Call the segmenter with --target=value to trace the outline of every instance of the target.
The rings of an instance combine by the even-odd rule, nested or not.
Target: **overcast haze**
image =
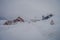
[[[0,2],[1,8],[0,6],[1,10],[0,8],[1,13],[0,11],[0,16],[3,16],[10,19],[10,18],[14,18],[18,16],[28,17],[35,16],[37,16],[39,14],[51,13],[55,13],[54,14],[56,13],[59,14],[59,11],[60,7],[59,9],[60,3],[59,4],[60,0],[0,0]],[[26,15],[27,15],[28,16],[26,16]]]
[[[25,19],[34,18],[34,17],[42,17],[42,15],[47,15],[51,13],[54,15],[52,19],[55,21],[56,26],[50,27],[49,23],[47,21],[43,21],[42,22],[40,21],[40,23],[38,22],[38,23],[36,23],[36,25],[35,24],[20,24],[19,25],[17,24],[17,25],[15,25],[15,28],[18,28],[18,29],[16,29],[17,31],[16,32],[14,32],[15,29],[13,27],[11,31],[11,28],[9,30],[1,32],[0,35],[2,34],[2,37],[5,38],[5,36],[7,35],[7,37],[6,38],[11,35],[12,36],[9,32],[9,31],[12,33],[13,32],[13,33],[16,33],[16,35],[13,34],[13,36],[17,36],[18,39],[20,37],[24,39],[24,37],[27,38],[28,37],[29,38],[28,36],[30,36],[32,38],[31,36],[33,36],[34,37],[35,36],[37,38],[36,36],[38,35],[38,38],[41,37],[44,40],[42,36],[39,36],[39,35],[41,35],[41,34],[39,34],[39,32],[37,30],[39,29],[41,31],[42,30],[42,32],[44,34],[44,30],[45,30],[46,33],[48,33],[46,31],[48,30],[48,28],[52,28],[53,29],[55,28],[56,31],[55,33],[57,34],[55,35],[56,37],[55,37],[55,40],[60,40],[60,0],[0,0],[0,17],[3,17],[8,19],[13,19],[16,18],[16,17],[21,16],[22,18],[24,18],[24,21]],[[32,26],[32,28],[31,31],[28,32],[28,33],[26,33],[26,35],[24,34],[25,32],[24,32],[24,27],[25,29],[28,28],[28,26]],[[20,35],[22,34],[22,37],[18,35],[19,34],[19,32],[21,33]],[[30,33],[32,34],[31,36],[30,35],[27,35],[28,34]],[[34,36],[33,35],[32,33],[36,33],[37,35],[34,34]],[[20,31],[18,31],[19,29],[20,28]],[[1,36],[0,36],[0,39],[1,39]],[[47,22],[47,24],[45,24]],[[43,24],[41,25],[41,23]],[[40,26],[42,27],[40,28]],[[30,29],[31,27],[29,27]],[[45,30],[46,28],[47,30]],[[23,30],[23,32],[21,30]],[[25,37],[27,35],[27,37]],[[51,38],[53,38],[52,36]],[[17,27],[17,26],[19,26]],[[22,26],[20,27],[20,26]],[[45,27],[45,26],[47,26]],[[41,29],[41,28],[43,28]],[[2,29],[2,30],[4,30]],[[32,31],[32,30],[34,30]],[[4,33],[6,33],[4,34]],[[49,20],[48,20],[49,21]],[[44,25],[45,25],[45,26]],[[49,26],[49,27],[48,26]],[[26,27],[26,28],[25,27]],[[21,29],[22,28],[22,29]],[[38,28],[38,29],[37,28]],[[40,28],[40,29],[39,28]],[[44,29],[45,28],[45,29]],[[0,29],[1,30],[1,29]],[[27,29],[28,30],[28,29]],[[35,30],[36,29],[36,30]],[[12,31],[13,30],[13,31]],[[50,32],[50,31],[49,31]],[[21,33],[22,32],[22,33]],[[22,33],[23,33],[23,34]],[[6,34],[6,35],[5,35]],[[8,34],[8,35],[7,34]],[[10,35],[9,35],[10,34]],[[24,35],[23,34],[24,34]],[[47,35],[47,34],[46,35]],[[18,35],[18,36],[17,35]],[[11,39],[11,38],[10,39]]]

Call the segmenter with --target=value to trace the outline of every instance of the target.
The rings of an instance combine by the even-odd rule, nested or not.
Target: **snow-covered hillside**
[[[0,25],[0,37],[1,39],[0,40],[55,40],[56,32],[56,28],[54,24],[53,26],[46,22],[44,22],[40,21],[42,22],[32,23],[19,23],[15,25],[11,25],[5,26],[7,25],[3,26],[5,25]]]
[[[30,23],[26,21],[27,22],[22,23],[18,22],[17,24],[13,25],[0,25],[0,40],[56,40],[57,36],[57,33],[58,29],[57,31],[58,25],[57,20],[53,18],[56,18],[54,17],[53,17],[47,20],[43,20],[35,22],[30,22]],[[50,23],[51,19],[53,19],[55,24],[54,25],[50,25]],[[3,20],[2,20],[1,23],[5,21]]]
[[[60,16],[60,10],[59,12],[60,8],[60,1],[58,0],[0,0],[0,6],[1,4],[0,9],[0,16],[7,18],[9,20],[12,20],[20,16],[21,17],[24,19],[24,22],[20,23],[20,22],[15,23],[17,24],[9,25],[3,25],[7,20],[0,20],[0,40],[60,40],[60,18],[59,20]],[[42,16],[46,16],[52,13],[53,15],[54,16],[46,20],[42,20]],[[54,23],[54,25],[51,25],[52,20],[51,22],[52,19]]]

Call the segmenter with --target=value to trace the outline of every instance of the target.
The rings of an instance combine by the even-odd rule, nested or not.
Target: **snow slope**
[[[54,17],[51,18],[47,20],[43,20],[45,21],[41,20],[42,21],[28,23],[29,22],[19,23],[18,23],[14,25],[0,25],[0,40],[56,40],[57,36],[57,33],[58,29],[57,31],[58,26],[57,21],[58,20],[54,19],[55,24],[54,25],[50,25],[50,23],[49,23],[51,19],[56,18]],[[2,23],[2,22],[1,21],[1,23]]]

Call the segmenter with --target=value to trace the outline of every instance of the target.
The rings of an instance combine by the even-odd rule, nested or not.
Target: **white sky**
[[[39,16],[44,15],[47,13],[55,13],[53,14],[59,13],[59,9],[60,11],[59,7],[59,3],[60,1],[58,0],[0,0],[0,5],[1,5],[0,9],[1,7],[0,12],[0,16],[3,16],[9,19],[16,18],[14,17],[20,16],[30,18],[35,16]]]

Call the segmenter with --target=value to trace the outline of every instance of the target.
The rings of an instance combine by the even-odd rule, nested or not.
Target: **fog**
[[[59,30],[60,26],[60,0],[0,0],[0,17],[4,17],[8,19],[13,19],[19,16],[24,17],[22,18],[27,19],[37,17],[41,17],[43,15],[47,15],[51,13],[53,13],[54,14],[54,18],[56,22],[57,25],[55,26],[57,31],[56,32],[56,38],[54,39],[59,40],[60,40],[60,28]],[[1,39],[1,35],[0,37]],[[3,33],[4,33],[4,32],[3,31]]]
[[[36,16],[40,15],[39,16],[41,15],[39,14],[43,15],[47,13],[52,13],[57,14],[55,13],[59,14],[59,0],[0,0],[0,5],[1,5],[0,9],[1,7],[0,11],[1,9],[0,16],[3,16],[9,19],[16,18],[14,17],[20,16],[24,17],[27,18],[25,17],[30,18]],[[26,17],[26,15],[27,15],[27,16]]]

